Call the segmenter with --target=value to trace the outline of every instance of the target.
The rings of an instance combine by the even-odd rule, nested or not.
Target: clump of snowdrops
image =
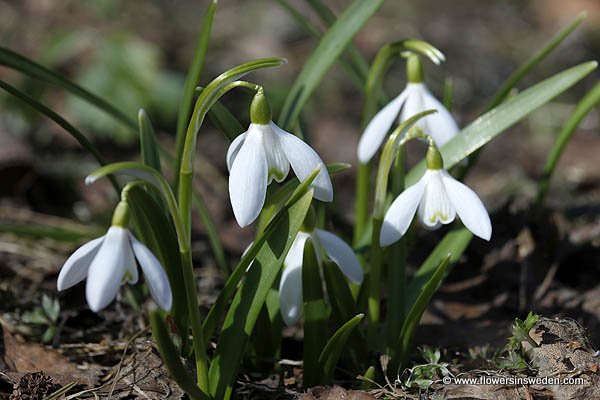
[[[67,259],[58,276],[57,288],[64,291],[85,280],[87,303],[96,313],[113,303],[123,283],[136,284],[140,279],[139,266],[155,306],[148,308],[153,338],[168,369],[183,390],[193,399],[225,399],[231,396],[240,365],[255,365],[252,360],[277,358],[280,352],[282,325],[303,327],[303,385],[331,384],[337,368],[381,382],[396,379],[408,365],[413,337],[423,312],[452,265],[460,257],[472,239],[490,241],[493,227],[482,199],[460,180],[476,164],[477,152],[493,138],[585,77],[597,66],[590,61],[561,72],[515,95],[509,95],[519,80],[547,55],[582,21],[582,15],[568,25],[510,77],[484,109],[484,113],[461,129],[451,111],[428,89],[424,62],[441,69],[445,54],[424,40],[406,39],[384,45],[363,76],[356,72],[357,51],[349,42],[383,2],[356,0],[333,22],[301,70],[275,123],[267,88],[243,78],[254,70],[284,66],[285,60],[273,57],[236,65],[198,89],[217,3],[212,1],[205,16],[196,53],[183,90],[176,135],[176,147],[172,156],[158,146],[149,117],[141,110],[136,121],[98,97],[40,65],[4,48],[0,52],[0,64],[70,91],[139,131],[142,161],[105,164],[103,158],[85,136],[63,118],[2,80],[0,87],[47,115],[73,135],[103,165],[86,178],[88,185],[107,176],[120,196],[106,234],[81,246]],[[334,62],[350,63],[341,57],[346,47],[355,54],[347,70],[361,83],[365,99],[362,133],[357,150],[357,178],[353,232],[343,232],[328,217],[336,206],[335,173],[351,166],[325,160],[301,138],[297,117]],[[255,238],[235,266],[227,265],[215,227],[194,184],[196,144],[208,115],[231,142],[225,157],[229,174],[229,196],[232,212],[241,229],[254,226]],[[201,315],[191,249],[192,213],[195,207],[209,231],[211,246],[226,278],[225,286],[206,315]],[[537,205],[541,204],[558,157],[572,130],[600,97],[597,85],[582,101],[550,155],[541,181]],[[406,257],[418,243],[414,230],[436,230],[446,224],[454,224],[409,280]],[[241,122],[218,102],[221,96],[232,90],[250,92],[250,121]],[[402,89],[381,85],[391,65],[401,59],[406,71],[406,87]],[[406,165],[406,145],[413,140],[424,158],[415,166]],[[160,165],[168,162],[176,175],[171,179],[164,175]],[[191,376],[181,359],[194,360],[196,376]],[[386,369],[382,371],[379,356],[386,355]],[[450,105],[451,93],[446,90],[445,104]],[[385,101],[386,94],[398,94]]]

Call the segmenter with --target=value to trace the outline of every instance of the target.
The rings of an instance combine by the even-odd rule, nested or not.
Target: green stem
[[[380,310],[381,282],[381,267],[383,256],[383,250],[379,244],[379,238],[383,220],[381,217],[373,217],[373,227],[370,264],[371,268],[369,275],[368,315],[367,338],[368,345],[372,349],[378,349],[379,330]]]
[[[371,163],[365,164],[359,163],[357,173],[356,201],[355,204],[355,224],[353,241],[355,245],[359,242],[366,229],[367,224],[369,217],[369,201],[370,197],[371,175],[372,168]]]
[[[180,249],[184,276],[185,287],[193,338],[193,344],[196,363],[198,386],[204,393],[209,393],[208,382],[208,361],[204,345],[201,317],[197,298],[197,294],[191,254],[191,250],[189,247],[184,249]]]
[[[216,11],[217,1],[211,1],[203,20],[202,26],[194,56],[185,80],[182,98],[178,113],[176,133],[175,160],[175,165],[173,171],[175,172],[174,181],[174,190],[177,191],[178,187],[178,177],[177,173],[181,165],[181,158],[185,137],[184,137],[186,126],[189,120],[190,114],[193,104],[193,99],[196,87],[199,81],[200,75],[202,71],[208,48],[213,19]]]
[[[387,354],[393,355],[397,338],[400,332],[406,311],[406,268],[407,246],[407,239],[405,235],[396,243],[391,246],[390,253],[390,259],[388,276],[390,283],[390,290],[388,310],[387,335]],[[394,163],[394,168],[392,172],[392,194],[394,198],[400,194],[404,189],[404,178],[406,170],[405,146],[401,146],[396,155]]]

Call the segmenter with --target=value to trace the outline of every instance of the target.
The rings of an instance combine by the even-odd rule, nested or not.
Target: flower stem
[[[365,164],[359,163],[358,167],[357,176],[356,203],[355,201],[355,224],[353,241],[355,245],[358,244],[365,231],[369,216],[369,203],[371,179],[370,179],[372,167],[370,163]]]
[[[382,249],[379,243],[379,239],[381,228],[383,221],[382,217],[373,217],[373,226],[370,264],[371,268],[369,276],[368,314],[367,339],[370,348],[378,348],[377,344],[379,333],[380,307],[381,279]]]
[[[184,276],[186,295],[189,312],[193,338],[193,345],[197,372],[198,386],[202,392],[209,393],[208,382],[208,362],[204,344],[203,333],[199,308],[192,262],[191,250],[189,247],[181,250],[180,249]]]
[[[398,339],[406,311],[406,268],[407,246],[407,237],[403,236],[399,241],[391,246],[391,254],[388,275],[390,283],[390,290],[388,311],[387,336],[387,346],[386,353],[393,356],[394,346]],[[392,192],[393,198],[397,196],[404,190],[405,164],[405,146],[400,146],[394,160],[394,166],[392,172]]]

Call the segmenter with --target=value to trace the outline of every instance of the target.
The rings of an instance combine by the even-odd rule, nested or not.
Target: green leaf
[[[239,282],[243,277],[248,267],[253,261],[263,246],[273,234],[281,220],[286,217],[288,209],[301,197],[309,191],[310,185],[317,175],[319,171],[316,169],[302,184],[298,186],[294,192],[284,204],[283,208],[277,212],[277,213],[264,230],[264,232],[257,235],[253,244],[246,250],[241,259],[230,275],[226,282],[217,299],[209,311],[203,323],[203,336],[208,340],[213,334],[224,312],[228,302],[234,294]]]
[[[294,201],[290,207],[281,212],[282,217],[274,219],[274,225],[268,239],[262,243],[251,267],[245,274],[245,278],[235,296],[225,319],[209,372],[210,392],[213,398],[226,399],[230,397],[247,341],[250,336],[259,313],[264,303],[268,293],[278,275],[285,257],[309,209],[313,192],[309,190]]]
[[[265,227],[269,224],[273,217],[282,207],[285,202],[290,196],[300,183],[296,178],[287,182],[283,185],[274,189],[268,195],[258,220],[257,231],[258,234],[263,231]],[[342,163],[332,163],[327,165],[327,169],[330,176],[338,172],[344,171],[350,168],[350,164]]]
[[[473,236],[471,232],[461,224],[455,224],[451,231],[446,234],[415,273],[407,289],[407,303],[409,306],[413,305],[427,283],[436,272],[440,262],[449,254],[451,255],[449,262],[451,265],[458,261],[470,242]]]
[[[467,156],[484,145],[496,136],[523,118],[534,110],[556,97],[582,79],[597,67],[597,62],[590,61],[565,70],[533,86],[481,116],[461,131],[456,136],[440,149],[446,169],[450,168]],[[414,184],[425,173],[425,161],[423,160],[409,172],[406,177],[407,186]]]
[[[486,111],[490,110],[500,104],[506,97],[517,83],[531,70],[536,66],[549,54],[571,33],[577,28],[586,17],[587,13],[584,12],[580,14],[572,21],[564,27],[543,46],[539,51],[535,53],[524,63],[516,70],[511,75],[504,83],[501,87],[495,94],[486,107]]]
[[[160,158],[155,132],[151,122],[148,116],[144,110],[140,109],[138,113],[139,131],[142,162],[147,165],[162,173]]]
[[[553,146],[548,155],[543,168],[542,177],[538,184],[538,190],[535,207],[539,213],[542,206],[544,199],[549,188],[551,178],[564,149],[572,135],[583,119],[600,101],[600,83],[597,83],[580,101],[571,115],[562,128]]]
[[[204,17],[194,56],[185,80],[182,97],[179,109],[177,121],[175,154],[181,154],[185,140],[185,132],[189,119],[193,103],[193,99],[196,87],[199,81],[205,60],[208,48],[212,25],[218,2],[217,0],[212,0]]]
[[[324,299],[320,269],[315,249],[313,242],[310,239],[305,242],[301,272],[301,279],[303,300],[304,320],[303,361],[303,386],[306,388],[314,386],[322,382],[322,374],[318,357],[327,342],[327,323],[329,316],[329,310]]]
[[[123,113],[111,104],[78,85],[68,80],[57,73],[43,66],[32,61],[27,58],[4,47],[0,47],[0,65],[19,71],[32,78],[54,85],[59,86],[102,110],[128,126],[132,129],[136,129],[137,125],[135,121]]]
[[[345,348],[346,343],[352,332],[363,318],[365,314],[358,314],[338,329],[328,342],[319,357],[319,362],[321,365],[324,372],[323,382],[328,383],[332,383],[335,368],[340,357]]]
[[[323,273],[327,288],[328,298],[331,304],[333,318],[337,326],[340,326],[358,313],[358,307],[353,297],[346,278],[337,265],[333,262],[325,260],[323,264]],[[367,348],[364,336],[356,329],[348,340],[347,350],[342,356],[346,356],[353,367],[358,371],[363,370],[367,357]]]
[[[398,372],[398,368],[404,368],[408,359],[408,355],[413,339],[414,334],[423,314],[427,307],[433,295],[439,287],[445,275],[451,256],[447,255],[440,263],[435,272],[429,280],[424,286],[422,291],[410,309],[404,321],[400,335],[397,342],[397,352],[398,356],[393,358],[390,364],[388,371],[390,375],[395,377]]]
[[[136,186],[129,189],[127,196],[133,218],[133,224],[136,235],[152,252],[161,262],[166,271],[173,294],[173,303],[171,314],[180,332],[179,333],[184,341],[187,340],[189,323],[183,274],[181,267],[182,262],[178,248],[177,236],[171,220],[165,215],[164,211],[150,194],[143,187]]]
[[[214,125],[226,136],[228,140],[232,141],[240,134],[246,130],[232,113],[223,105],[217,101],[209,111],[208,116]]]
[[[285,101],[279,120],[279,125],[286,130],[290,130],[295,124],[302,109],[326,73],[351,41],[355,35],[383,4],[383,0],[373,0],[369,1],[359,0],[354,0],[351,4],[342,14],[320,41],[318,46],[306,62],[301,72],[294,83]]]
[[[86,136],[58,114],[29,96],[3,81],[0,80],[0,87],[12,95],[31,106],[39,112],[52,120],[61,127],[75,139],[85,149],[95,158],[100,165],[107,165],[105,160],[93,144],[88,140]],[[113,177],[110,177],[111,182],[118,194],[120,191],[119,185]],[[2,49],[0,46],[0,60],[2,55]]]

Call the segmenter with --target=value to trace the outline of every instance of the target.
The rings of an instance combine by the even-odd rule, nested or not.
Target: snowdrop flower
[[[251,108],[251,123],[247,131],[236,138],[231,144],[227,153],[227,165],[230,173],[229,182],[229,191],[234,215],[239,225],[244,227],[252,223],[258,216],[265,202],[267,185],[274,179],[278,182],[283,181],[289,173],[290,165],[299,180],[304,181],[318,166],[322,167],[312,185],[315,198],[322,201],[329,202],[333,200],[333,192],[331,180],[323,161],[313,149],[296,136],[281,129],[271,121],[271,111],[263,92],[259,90],[252,101]]]
[[[360,139],[357,152],[358,159],[362,163],[369,162],[384,140],[395,119],[399,116],[399,122],[402,123],[412,116],[427,110],[436,109],[436,113],[421,118],[415,125],[420,131],[432,136],[438,146],[442,146],[455,136],[459,130],[455,121],[450,113],[430,92],[423,81],[423,75],[422,66],[418,56],[410,55],[407,61],[407,72],[408,82],[406,87],[401,93],[374,116],[369,123]]]
[[[310,239],[314,245],[317,259],[320,265],[322,261],[322,253],[338,265],[343,274],[352,282],[358,284],[362,283],[363,277],[363,270],[351,247],[333,233],[319,229],[314,229],[310,232],[299,231],[284,261],[284,267],[279,285],[280,311],[284,322],[289,326],[294,325],[301,317],[303,301],[302,292],[302,269],[304,249],[306,241]]]
[[[121,284],[126,281],[132,285],[138,281],[138,273],[136,263],[136,258],[144,273],[151,295],[159,306],[166,310],[171,309],[172,299],[172,292],[165,272],[159,261],[147,247],[136,239],[134,235],[126,228],[124,222],[126,218],[128,205],[122,200],[115,210],[112,225],[104,236],[90,241],[78,249],[67,259],[58,276],[57,286],[60,291],[70,288],[83,280],[87,277],[86,290],[86,298],[91,310],[97,312],[104,308],[114,300]]]
[[[486,240],[490,240],[492,231],[489,215],[481,201],[476,194],[464,184],[456,180],[444,169],[441,155],[431,140],[427,156],[427,170],[423,176],[418,182],[401,193],[393,202],[385,215],[380,236],[380,246],[387,246],[397,241],[406,233],[417,210],[421,222],[426,228],[434,230],[443,224],[451,223],[457,214],[465,226],[475,235]]]

